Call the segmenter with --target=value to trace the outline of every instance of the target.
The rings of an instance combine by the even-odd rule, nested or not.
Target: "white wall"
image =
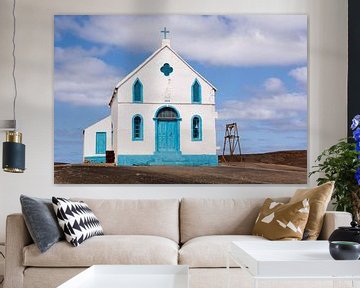
[[[16,40],[17,44],[18,113],[19,128],[23,133],[27,151],[27,171],[22,175],[8,174],[0,171],[0,242],[4,240],[6,214],[20,211],[19,198],[20,193],[41,197],[49,197],[53,195],[101,198],[149,198],[200,197],[245,197],[286,196],[292,194],[296,187],[292,185],[203,185],[199,186],[183,185],[146,185],[141,186],[127,185],[53,185],[53,29],[53,14],[90,14],[169,13],[190,14],[277,13],[307,13],[309,17],[309,117],[310,165],[321,150],[346,135],[346,81],[347,59],[347,0],[199,0],[195,1],[187,0],[122,0],[83,1],[63,0],[19,0],[17,8],[18,27]],[[1,0],[0,8],[0,119],[11,119],[11,105],[13,90],[11,75],[11,33],[12,29],[11,8],[11,0]],[[313,179],[310,184],[315,184]]]
[[[96,154],[96,133],[99,132],[106,132],[106,150],[112,150],[111,135],[111,117],[109,114],[109,116],[84,129],[83,142],[83,155],[84,157],[99,156],[104,156],[104,158],[106,154]]]
[[[111,116],[111,121],[113,124],[113,131],[118,131],[119,127],[118,119],[117,114],[118,116],[118,108],[117,101],[118,96],[116,94],[113,101],[117,104],[112,103],[114,104],[111,105],[111,113],[110,118]],[[112,144],[115,156],[115,163],[117,163],[118,148],[118,133],[113,133],[113,142]]]
[[[213,88],[205,81],[200,77],[173,53],[170,49],[166,47],[162,50],[144,66],[133,75],[118,88],[118,103],[132,103],[132,93],[133,85],[137,78],[140,80],[143,85],[143,103],[164,103],[166,99],[171,103],[186,103],[191,104],[191,86],[197,78],[201,86],[202,96],[201,102],[204,104],[214,104],[215,102]],[[164,76],[164,74],[159,71],[164,63],[169,63],[173,70],[173,72],[168,76]],[[170,99],[165,98],[168,93],[170,94]],[[168,83],[169,78],[172,84],[168,85]],[[170,91],[166,92],[168,88]],[[211,79],[206,80],[211,81]]]
[[[181,118],[180,124],[180,151],[185,155],[212,155],[216,154],[215,116],[214,105],[187,105],[167,103],[152,104],[141,103],[133,104],[119,104],[118,109],[119,113],[118,120],[119,125],[118,136],[118,155],[153,155],[156,149],[155,138],[155,131],[156,127],[154,119],[156,113],[159,108],[167,105],[176,109],[179,113]],[[132,141],[132,123],[134,115],[141,115],[143,119],[143,141]],[[199,115],[202,119],[202,141],[192,141],[191,135],[191,120],[194,115]],[[91,132],[95,135],[95,129]]]

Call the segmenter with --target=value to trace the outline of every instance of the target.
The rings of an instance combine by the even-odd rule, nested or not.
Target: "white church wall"
[[[191,155],[196,154],[200,155],[205,154],[213,155],[216,154],[215,117],[214,105],[188,105],[161,103],[156,104],[120,104],[118,112],[119,117],[118,121],[119,125],[118,134],[118,152],[122,155],[149,155],[154,153],[155,149],[155,123],[154,119],[156,112],[159,108],[167,105],[176,109],[179,113],[181,118],[180,125],[180,149],[182,153]],[[142,141],[132,141],[132,120],[134,115],[141,115],[144,123],[143,127],[144,131]],[[194,115],[199,115],[202,120],[202,141],[192,141],[191,136],[191,120]]]
[[[113,139],[112,150],[114,150],[115,158],[115,163],[117,162],[118,148],[118,141],[119,133],[117,133],[117,132],[119,128],[118,118],[118,114],[117,95],[115,95],[115,99],[110,108],[111,114],[111,121],[113,125],[113,131],[114,131],[113,135]]]
[[[119,126],[118,131],[118,154],[123,155],[123,154],[130,155],[148,155],[154,153],[155,141],[155,137],[150,135],[155,135],[154,120],[153,120],[155,111],[159,105],[157,104],[127,104],[122,104],[118,105],[118,122]],[[143,141],[132,141],[132,120],[134,115],[141,115],[144,122],[143,129]]]
[[[213,88],[193,71],[169,49],[166,47],[149,62],[139,70],[122,85],[119,87],[118,94],[119,95],[118,99],[119,103],[127,103],[132,102],[132,87],[137,78],[143,83],[143,103],[162,103],[166,100],[169,103],[186,103],[191,104],[191,87],[195,79],[199,81],[202,91],[202,104],[214,104],[215,102]],[[174,70],[169,76],[165,76],[160,70],[164,63],[169,63]]]
[[[51,1],[33,0],[17,2],[17,47],[16,54],[18,58],[16,74],[18,81],[19,94],[17,106],[18,128],[23,134],[23,139],[26,146],[26,172],[21,175],[0,172],[1,207],[0,212],[0,242],[5,241],[5,221],[8,214],[21,211],[19,199],[20,194],[44,198],[53,196],[91,198],[126,199],[149,198],[179,198],[186,197],[209,198],[242,198],[288,197],[292,195],[296,189],[317,185],[313,176],[307,185],[84,185],[54,185],[53,164],[54,157],[53,134],[54,105],[53,92],[53,45],[54,41],[53,14],[111,14],[115,13],[134,14],[227,14],[242,13],[293,14],[306,13],[309,17],[309,162],[310,167],[316,156],[325,148],[333,144],[339,139],[346,137],[347,129],[347,77],[347,1],[331,0],[261,0],[257,1],[241,0],[184,0],[180,1],[116,0],[89,1],[57,0]],[[2,119],[11,119],[11,112],[13,85],[11,78],[11,34],[12,28],[11,1],[0,1],[0,89],[0,114]]]
[[[179,109],[182,117],[181,126],[182,127],[180,136],[182,151],[183,154],[198,155],[204,154],[209,155],[216,155],[216,135],[215,122],[214,120],[216,117],[215,107],[212,105],[182,105]],[[191,121],[193,116],[197,115],[201,117],[201,123],[202,133],[201,141],[192,141]]]
[[[168,158],[166,165],[217,165],[216,151],[215,108],[215,95],[213,87],[182,60],[166,45],[161,50],[155,53],[140,69],[136,69],[128,80],[121,80],[118,89],[118,107],[117,116],[118,127],[117,132],[118,140],[117,151],[119,159],[119,165],[135,165],[153,164],[160,165],[164,163],[159,155],[152,157],[156,152],[156,124],[154,120],[157,110],[164,106],[170,106],[177,110],[181,119],[179,123],[179,133],[180,153],[188,158],[175,155],[171,164]],[[191,120],[196,114],[202,118],[202,141],[192,141]],[[141,115],[143,122],[143,136],[141,140],[134,140],[132,133],[134,115]],[[142,82],[143,88],[143,103],[133,103],[132,95],[133,85],[138,78]],[[192,103],[191,89],[195,79],[201,84],[201,104]],[[160,69],[167,62],[174,70],[169,76],[165,76]],[[204,155],[204,157],[192,157],[192,155]],[[215,155],[210,159],[205,155]],[[163,45],[170,42],[163,40]]]
[[[111,116],[108,116],[91,126],[84,129],[84,157],[105,157],[105,154],[96,154],[96,132],[106,132],[106,150],[110,150],[112,149],[111,142]]]

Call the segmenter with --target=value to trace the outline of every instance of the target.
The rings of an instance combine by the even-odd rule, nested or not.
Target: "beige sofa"
[[[21,214],[13,214],[8,216],[6,230],[6,245],[5,288],[46,288],[55,287],[92,265],[97,264],[168,264],[175,265],[179,264],[190,265],[190,282],[191,288],[217,288],[224,287],[227,279],[226,266],[226,258],[228,247],[233,240],[269,241],[263,238],[250,235],[253,225],[264,199],[245,200],[241,199],[199,199],[185,198],[180,201],[176,199],[146,200],[113,200],[83,199],[90,207],[101,222],[105,235],[92,238],[75,248],[65,241],[59,242],[42,255],[32,241]],[[351,219],[350,214],[343,212],[326,212],[322,234],[321,238],[326,239],[337,226],[348,225]],[[232,262],[231,279],[232,284],[241,283],[243,278],[242,271]]]

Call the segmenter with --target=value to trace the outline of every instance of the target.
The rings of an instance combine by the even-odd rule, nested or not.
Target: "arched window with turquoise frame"
[[[143,119],[141,115],[137,114],[138,115],[134,115],[132,119],[132,140],[135,141],[142,141],[143,139]]]
[[[202,141],[202,120],[200,116],[198,115],[194,115],[191,120],[191,137],[192,141]]]
[[[191,90],[192,99],[192,103],[201,103],[202,99],[201,90],[201,86],[198,80],[196,78],[192,85]]]
[[[143,101],[143,85],[139,79],[137,78],[133,84],[132,95],[133,93],[133,102],[140,103],[144,102]]]

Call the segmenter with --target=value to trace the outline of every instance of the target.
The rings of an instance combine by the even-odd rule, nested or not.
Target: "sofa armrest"
[[[5,252],[6,256],[5,267],[5,275],[4,288],[23,288],[23,273],[25,269],[23,265],[23,248],[33,242],[31,237],[28,231],[22,214],[12,214],[8,216],[6,222],[6,241]]]
[[[347,212],[337,211],[326,211],[324,218],[324,220],[322,230],[320,234],[319,239],[323,240],[327,240],[330,236],[332,232],[336,229],[341,226],[349,226],[351,221],[352,221],[352,216],[351,214]]]

